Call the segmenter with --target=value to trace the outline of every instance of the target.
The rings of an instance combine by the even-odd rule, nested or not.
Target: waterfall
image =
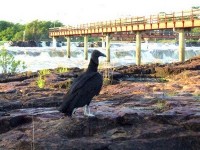
[[[67,58],[66,53],[66,46],[54,48],[52,47],[6,47],[8,51],[14,55],[15,59],[19,60],[24,61],[27,66],[26,70],[22,71],[33,71],[50,68],[51,69],[58,67],[77,67],[82,68],[87,67],[88,61],[84,60],[84,52],[83,47],[76,47],[77,43],[71,42],[71,59]],[[141,52],[142,64],[149,63],[161,63],[178,62],[178,46],[174,44],[150,43],[142,43],[141,48]],[[111,50],[111,62],[112,66],[119,66],[126,65],[135,64],[135,43],[111,43],[110,52]],[[185,54],[186,60],[196,56],[200,55],[200,47],[186,47],[186,52]],[[89,56],[88,54],[90,60],[90,55],[93,50],[97,49],[105,54],[105,50],[100,47],[97,48],[91,47],[88,48]],[[106,61],[106,58],[101,58],[100,62]]]

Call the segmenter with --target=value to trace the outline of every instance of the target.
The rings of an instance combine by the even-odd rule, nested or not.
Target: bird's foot
[[[85,112],[84,110],[84,115],[88,117],[92,117],[96,116],[91,113],[86,112],[88,111]]]
[[[84,114],[89,117],[94,117],[95,115],[90,113],[88,114]]]
[[[90,117],[94,117],[95,115],[91,113],[86,113],[88,112],[85,113],[84,111],[84,115]]]
[[[85,105],[84,110],[84,115],[89,117],[93,117],[96,116],[90,113],[90,109],[89,109],[88,105]]]
[[[75,108],[72,112],[72,116],[76,116],[75,115],[77,109]]]

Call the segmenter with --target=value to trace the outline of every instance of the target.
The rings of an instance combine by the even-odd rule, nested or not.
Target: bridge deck
[[[125,32],[140,31],[169,29],[178,28],[189,28],[200,27],[200,9],[193,9],[189,11],[176,12],[168,14],[164,13],[164,12],[157,15],[152,15],[148,18],[144,17],[140,17],[120,18],[120,19],[101,22],[98,22],[86,24],[82,24],[75,26],[70,26],[51,28],[49,30],[49,34],[51,37],[66,36],[77,36],[81,35],[98,34],[110,33]]]

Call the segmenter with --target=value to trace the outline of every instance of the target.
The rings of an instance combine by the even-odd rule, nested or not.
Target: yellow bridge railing
[[[158,29],[177,28],[187,28],[200,27],[200,9],[193,9],[189,11],[185,11],[170,13],[160,12],[159,14],[155,15],[151,15],[148,17],[142,16],[144,17],[132,17],[122,18],[114,20],[98,22],[89,23],[85,24],[81,24],[76,26],[68,26],[52,28],[49,29],[49,35],[52,36],[66,36],[73,35],[92,34],[96,34],[117,32],[128,31],[150,30]]]

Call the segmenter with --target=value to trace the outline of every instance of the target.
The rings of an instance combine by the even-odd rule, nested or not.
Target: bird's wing
[[[78,78],[77,79],[72,85],[70,91],[64,96],[63,100],[64,100],[62,104],[59,109],[62,112],[71,115],[72,112],[74,108],[81,107],[85,105],[89,105],[90,102],[92,98],[96,95],[98,95],[101,89],[102,85],[102,76],[97,72],[93,73],[90,73],[84,74]]]
[[[98,95],[101,89],[102,85],[103,82],[102,77],[99,73],[97,73],[88,80],[87,79],[87,83],[86,81],[83,86],[75,91],[74,92],[73,94],[77,94],[76,98],[78,98],[76,102],[74,103],[76,103],[76,107],[81,107],[85,105],[89,105],[90,102],[95,95]]]
[[[79,89],[83,87],[87,81],[91,79],[91,78],[97,74],[99,73],[97,72],[92,72],[90,73],[86,72],[84,73],[76,79],[75,80],[72,85],[71,84],[70,91],[68,92],[72,93]]]
[[[72,112],[74,108],[72,107],[74,107],[74,103],[76,100],[76,94],[71,94],[68,92],[65,96],[64,94],[63,101],[63,102],[59,108],[59,111],[63,113],[65,113],[70,116],[71,116]]]
[[[73,83],[70,88],[70,89],[67,93],[63,98],[63,102],[61,106],[59,107],[59,111],[60,111],[67,114],[71,115],[72,112],[77,102],[80,98],[84,92],[85,87],[83,89],[83,87],[87,81],[91,79],[96,74],[98,73],[96,72],[86,73],[86,72],[84,73],[75,79]],[[84,91],[83,92],[82,92],[80,91]],[[80,88],[81,90],[79,90]]]

